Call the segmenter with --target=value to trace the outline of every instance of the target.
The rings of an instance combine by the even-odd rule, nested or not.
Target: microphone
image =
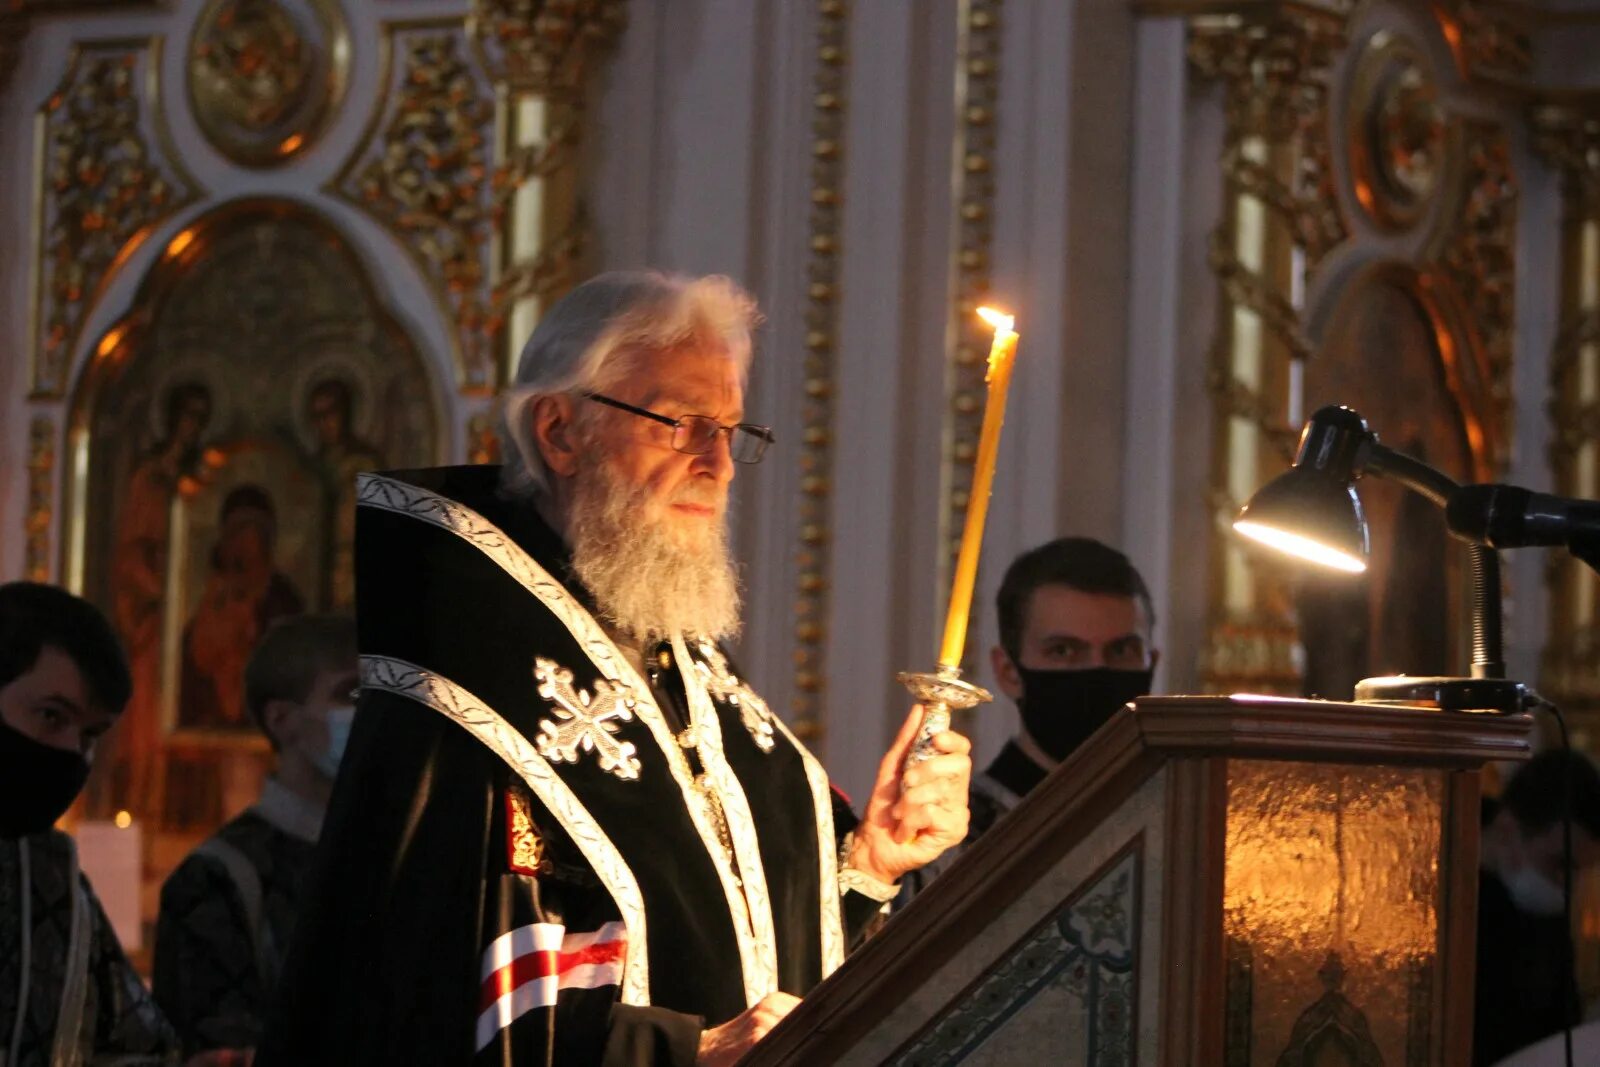
[[[1456,538],[1497,549],[1542,546],[1568,547],[1576,543],[1600,543],[1600,502],[1565,498],[1504,484],[1465,485],[1450,496],[1446,509],[1448,527]]]

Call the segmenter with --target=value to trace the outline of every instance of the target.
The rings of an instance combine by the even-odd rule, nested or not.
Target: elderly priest
[[[739,629],[738,581],[726,533],[727,493],[737,465],[758,462],[774,439],[768,428],[743,422],[754,302],[728,280],[634,273],[599,276],[553,307],[528,342],[504,414],[505,468],[466,467],[362,477],[358,497],[357,586],[362,672],[358,717],[320,846],[318,868],[259,1064],[732,1064],[845,956],[907,872],[930,862],[967,832],[968,743],[956,734],[939,735],[934,757],[901,773],[921,712],[915,709],[886,755],[860,821],[830,788],[825,771],[744,679],[723,646]]]

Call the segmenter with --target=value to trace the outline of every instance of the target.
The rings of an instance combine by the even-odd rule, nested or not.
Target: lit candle
[[[959,551],[939,661],[943,667],[959,667],[964,648],[988,504],[990,498],[1007,393],[1019,335],[1013,329],[1014,317],[988,308],[980,308],[977,313],[995,329],[988,361],[986,402],[963,533]]]

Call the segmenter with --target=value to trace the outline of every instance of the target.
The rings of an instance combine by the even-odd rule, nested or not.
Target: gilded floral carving
[[[1470,120],[1464,124],[1463,143],[1464,167],[1457,220],[1439,260],[1440,267],[1458,290],[1464,307],[1470,308],[1482,348],[1485,374],[1492,398],[1494,424],[1488,439],[1502,445],[1509,440],[1514,329],[1515,257],[1518,187],[1512,168],[1507,131],[1500,124]]]
[[[580,91],[589,61],[600,48],[613,42],[625,26],[625,0],[473,0],[472,26],[475,39],[491,76],[518,91],[557,93]]]
[[[159,54],[158,38],[82,45],[74,50],[66,74],[38,112],[43,150],[39,161],[41,198],[38,231],[33,383],[35,395],[59,396],[63,391],[82,323],[111,271],[157,224],[196,196],[195,185],[177,162],[164,159],[151,142],[166,143],[157,108],[147,92]]]
[[[491,238],[491,146],[494,118],[493,93],[473,66],[465,32],[457,21],[402,23],[388,26],[385,92],[361,148],[335,181],[335,190],[380,220],[412,253],[430,281],[455,334],[461,383],[469,391],[489,391],[496,383],[496,366],[488,334],[487,280]]]
[[[52,419],[42,415],[34,418],[30,427],[28,469],[28,501],[25,522],[25,576],[29,581],[48,582],[51,576],[50,557],[50,535],[52,523],[57,441],[56,427]]]

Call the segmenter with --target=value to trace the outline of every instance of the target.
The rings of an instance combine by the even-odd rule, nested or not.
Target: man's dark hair
[[[122,645],[105,615],[88,601],[51,585],[19,581],[0,585],[0,688],[33,669],[44,647],[56,648],[71,659],[86,680],[90,701],[114,715],[121,713],[131,695],[132,679]]]
[[[997,596],[997,614],[1001,646],[1014,658],[1018,656],[1028,607],[1034,592],[1044,585],[1062,585],[1085,593],[1136,598],[1143,606],[1147,620],[1153,627],[1155,618],[1151,596],[1142,577],[1125,554],[1094,539],[1082,537],[1062,537],[1028,551],[1015,559],[1006,571]]]
[[[354,669],[357,662],[356,628],[353,620],[343,615],[326,614],[293,616],[279,620],[270,627],[252,652],[244,672],[245,703],[251,717],[276,749],[279,744],[265,724],[265,707],[271,700],[284,700],[300,703],[306,700],[318,675],[326,670],[348,667]]]
[[[1503,810],[1509,811],[1527,834],[1538,834],[1560,821],[1565,811],[1566,775],[1569,767],[1571,774],[1571,797],[1573,824],[1600,841],[1600,772],[1592,760],[1580,753],[1558,749],[1539,754],[1517,771],[1507,784],[1500,799]]]

